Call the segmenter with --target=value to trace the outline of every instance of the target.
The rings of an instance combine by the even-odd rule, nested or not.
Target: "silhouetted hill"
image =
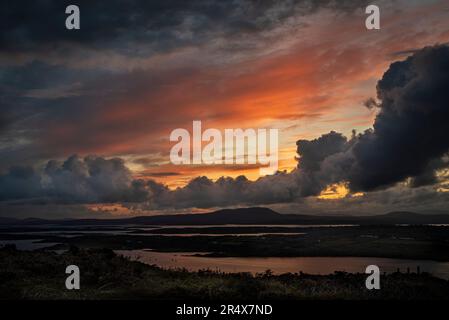
[[[291,214],[280,214],[268,208],[258,207],[252,207],[250,208],[225,209],[203,214],[182,214],[172,215],[142,216],[129,218],[113,219],[89,219],[67,220],[55,220],[29,219],[21,220],[5,218],[0,218],[0,224],[7,225],[15,224],[24,225],[59,224],[60,225],[121,225],[126,224],[149,225],[213,225],[236,224],[257,224],[261,225],[278,224],[302,224],[306,225],[317,224],[359,224],[363,225],[392,224],[449,224],[449,214],[437,214],[431,215],[419,214],[411,212],[392,212],[384,215],[368,216],[322,216]]]
[[[282,219],[282,215],[268,208],[253,207],[255,208],[231,209],[224,209],[209,213],[199,214],[166,215],[146,217],[137,217],[128,219],[130,223],[146,224],[185,225],[189,225],[202,224],[206,225],[211,224],[266,224],[275,221],[279,221]]]

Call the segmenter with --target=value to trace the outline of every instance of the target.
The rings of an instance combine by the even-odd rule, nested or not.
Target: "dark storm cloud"
[[[300,194],[303,196],[317,195],[333,180],[339,180],[328,176],[323,177],[321,173],[324,161],[334,155],[339,154],[348,149],[348,145],[347,138],[341,134],[333,131],[313,140],[297,140],[297,152],[300,156],[298,166],[299,170],[298,175],[298,183],[300,190]]]
[[[53,1],[40,0],[32,1],[17,0],[15,1],[3,1],[0,5],[0,26],[2,30],[0,37],[0,52],[23,52],[44,50],[62,50],[61,53],[70,54],[70,45],[102,49],[112,48],[125,54],[140,55],[160,51],[166,51],[180,46],[198,44],[220,37],[227,38],[268,30],[295,14],[307,14],[324,7],[344,11],[351,11],[364,5],[368,1],[341,1],[329,0],[311,1],[307,0],[295,1],[260,1],[242,0],[238,1],[200,0],[185,1],[181,0],[152,1],[142,0],[119,0],[101,1],[83,0],[75,1],[81,12],[81,29],[71,33],[65,29],[65,8],[74,2],[69,0]]]
[[[8,173],[0,176],[0,201],[6,200],[25,199],[33,198],[41,195],[40,175],[34,171],[33,167],[19,166],[14,166],[9,169]]]
[[[329,133],[324,135],[319,138],[314,140],[297,140],[297,146],[299,151],[302,155],[298,167],[304,170],[316,171],[320,168],[322,161],[331,155],[343,151],[344,148],[347,142],[347,138],[341,134],[333,131]]]
[[[411,187],[419,187],[428,185],[432,185],[438,182],[438,178],[436,175],[436,171],[445,168],[449,166],[449,162],[442,158],[438,158],[430,161],[427,165],[423,172],[418,175],[414,176],[411,180]]]
[[[356,164],[349,178],[352,188],[356,190],[369,190],[382,186],[387,186],[403,180],[408,177],[418,176],[425,172],[430,162],[443,156],[449,149],[448,129],[449,117],[449,46],[439,46],[426,48],[416,53],[404,61],[393,63],[378,83],[377,88],[378,99],[381,100],[380,111],[374,123],[374,129],[360,136],[352,151],[356,160]]]
[[[434,171],[448,165],[441,159],[449,150],[448,128],[449,118],[449,46],[436,46],[422,49],[403,61],[393,63],[378,83],[377,90],[379,112],[372,128],[346,142],[335,133],[331,133],[311,142],[298,140],[298,152],[301,157],[299,168],[306,170],[300,175],[306,178],[299,182],[309,187],[312,192],[305,192],[305,195],[318,194],[324,185],[346,180],[353,191],[366,191],[390,186],[407,178],[413,178],[412,185],[419,186],[435,181]],[[305,166],[300,165],[304,162]]]

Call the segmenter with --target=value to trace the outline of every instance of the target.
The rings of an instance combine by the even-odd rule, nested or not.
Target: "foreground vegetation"
[[[0,299],[184,299],[218,300],[279,299],[447,299],[449,295],[449,282],[426,274],[393,274],[381,276],[381,290],[368,291],[365,287],[365,274],[337,273],[325,276],[297,274],[272,275],[269,271],[255,276],[248,274],[225,274],[208,271],[190,272],[183,270],[165,270],[121,257],[107,249],[80,249],[73,247],[67,252],[60,254],[49,251],[19,251],[12,246],[0,249]],[[70,291],[65,288],[65,268],[73,263],[81,270],[81,289]]]

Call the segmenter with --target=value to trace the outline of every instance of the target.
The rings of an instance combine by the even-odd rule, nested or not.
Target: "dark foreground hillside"
[[[449,295],[449,282],[426,274],[395,274],[381,276],[381,290],[366,290],[365,285],[365,274],[336,273],[331,275],[319,276],[300,274],[288,274],[275,276],[268,272],[255,276],[247,274],[222,274],[206,271],[199,272],[175,271],[164,270],[138,262],[129,261],[109,250],[81,250],[74,248],[62,254],[46,251],[19,251],[12,247],[0,248],[0,299],[7,299],[190,299],[213,300],[231,299],[235,300],[266,299],[447,299]],[[81,290],[68,291],[65,287],[65,268],[73,263],[81,269]]]

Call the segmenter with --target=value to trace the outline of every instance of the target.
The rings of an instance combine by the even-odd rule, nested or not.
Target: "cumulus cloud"
[[[317,195],[329,184],[340,181],[340,174],[335,174],[339,171],[329,166],[329,159],[339,158],[348,147],[349,144],[346,137],[339,133],[333,131],[313,140],[297,140],[297,152],[299,156],[299,160],[298,167],[299,171],[298,176],[298,183],[300,187],[301,196]]]
[[[240,176],[234,179],[229,177],[223,177],[214,182],[206,177],[201,177],[194,179],[184,188],[179,188],[172,193],[174,202],[181,207],[189,207],[193,206],[200,207],[225,206],[229,206],[237,204],[243,204],[247,205],[264,203],[265,204],[281,202],[288,202],[293,200],[297,192],[297,186],[294,175],[283,172],[279,172],[274,175],[262,177],[254,182],[250,181],[244,176]]]
[[[297,188],[295,173],[280,172],[274,175],[263,177],[254,182],[241,175],[236,178],[222,177],[215,181],[203,176],[191,180],[186,186],[171,190],[166,186],[153,180],[133,179],[123,160],[118,158],[106,159],[102,157],[90,156],[82,158],[75,155],[62,162],[51,159],[42,170],[35,170],[31,167],[13,167],[5,174],[0,176],[0,201],[24,200],[39,203],[103,203],[120,202],[149,209],[180,208],[198,207],[203,208],[218,206],[230,206],[238,204],[272,203],[290,201],[295,197]]]
[[[375,120],[373,129],[358,137],[358,141],[352,149],[356,162],[349,176],[351,187],[356,190],[369,190],[379,187],[391,185],[408,177],[416,177],[425,172],[430,162],[443,156],[449,149],[449,139],[447,139],[447,126],[449,119],[449,46],[438,46],[425,48],[403,61],[393,63],[377,84],[377,97],[381,101],[380,111]]]
[[[126,167],[123,160],[118,158],[106,159],[100,157],[90,156],[83,158],[73,155],[63,162],[50,160],[42,171],[37,172],[31,167],[13,167],[5,174],[0,176],[0,200],[33,199],[44,202],[81,203],[125,201],[133,197],[132,179],[130,172]]]
[[[130,201],[129,206],[136,208],[153,210],[158,209],[177,208],[177,209],[194,207],[201,208],[208,208],[220,206],[248,205],[259,204],[266,204],[282,202],[291,202],[297,195],[297,186],[296,177],[294,173],[279,172],[274,175],[267,176],[260,178],[256,181],[250,181],[244,176],[239,176],[235,178],[227,177],[222,177],[214,181],[204,176],[202,176],[192,179],[186,186],[171,190],[164,185],[151,180],[134,180],[132,184],[132,198],[128,198]]]
[[[447,161],[442,160],[449,150],[449,139],[447,139],[447,125],[449,121],[449,46],[436,46],[422,49],[405,60],[391,64],[377,85],[377,95],[379,112],[374,122],[373,128],[353,137],[348,141],[338,133],[332,132],[312,141],[299,140],[297,144],[300,157],[301,181],[304,195],[318,194],[325,185],[345,180],[353,191],[367,191],[390,186],[412,177],[413,185],[417,186],[436,182],[435,171],[447,166]]]

